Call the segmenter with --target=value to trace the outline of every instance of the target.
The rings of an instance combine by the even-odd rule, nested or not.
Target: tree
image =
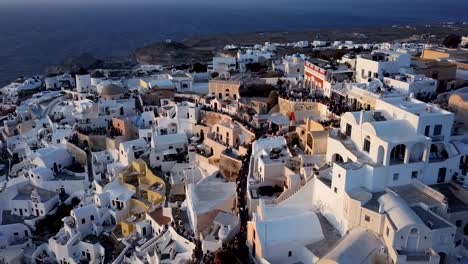
[[[219,73],[218,72],[215,72],[211,73],[210,77],[211,75],[211,78],[215,78],[219,76]]]
[[[200,132],[200,142],[203,142],[205,137],[204,135],[204,131],[202,129]]]
[[[196,63],[192,65],[192,71],[198,73],[203,72],[207,72],[207,66],[206,64]]]
[[[451,34],[444,39],[442,44],[446,47],[449,48],[457,48],[461,42],[461,36],[453,34]]]
[[[278,98],[279,96],[277,91],[271,91],[267,98],[267,104],[268,110],[270,110],[275,106],[278,104]]]
[[[250,64],[246,64],[246,70],[252,72],[258,72],[262,70],[266,70],[267,68],[267,66],[259,63],[248,63]]]

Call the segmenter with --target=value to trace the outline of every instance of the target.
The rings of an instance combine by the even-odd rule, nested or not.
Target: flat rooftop
[[[163,210],[162,208],[158,208],[151,212],[146,213],[155,221],[160,225],[165,225],[170,223],[171,222],[171,218],[163,215]]]
[[[441,202],[437,200],[431,196],[427,194],[412,184],[407,184],[409,185],[405,185],[392,187],[389,188],[393,191],[404,200],[409,204],[422,203],[430,207],[435,206],[441,205]]]
[[[445,228],[452,227],[450,224],[438,216],[425,209],[420,206],[413,206],[415,207],[411,207],[411,208],[416,214],[424,223],[428,227],[432,230]]]
[[[461,199],[456,196],[457,192],[463,191],[461,186],[452,184],[453,183],[445,183],[441,184],[431,185],[430,187],[444,195],[447,199],[449,212],[457,212],[468,211],[468,203],[465,202]]]
[[[434,68],[449,68],[456,67],[458,66],[454,63],[443,61],[434,60],[428,59],[416,58],[412,58],[412,60],[411,67],[415,69],[416,70],[422,70]]]
[[[339,233],[327,219],[321,214],[317,213],[318,218],[321,226],[324,237],[321,241],[306,245],[306,248],[315,255],[320,258],[321,258],[330,252],[335,246],[339,244],[341,237]]]
[[[45,202],[49,200],[57,195],[57,193],[36,187],[30,184],[28,184],[18,189],[18,193],[14,198],[13,196],[12,200],[30,200],[31,198],[31,194],[32,194],[34,190],[39,196],[40,197],[42,202]]]
[[[378,212],[378,211],[380,204],[378,200],[380,197],[381,196],[387,192],[374,192],[376,193],[372,193],[372,197],[368,202],[363,205],[363,207],[369,210],[376,212]]]
[[[427,115],[442,114],[446,114],[448,115],[453,113],[451,113],[431,104],[428,104],[413,98],[403,97],[390,97],[383,99],[383,101],[401,109],[419,116]]]

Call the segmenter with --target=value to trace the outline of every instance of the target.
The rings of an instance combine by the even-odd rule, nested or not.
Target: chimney
[[[359,125],[362,125],[363,122],[364,110],[361,110],[360,112],[359,121]]]
[[[384,203],[380,203],[378,210],[379,215],[380,214],[384,214],[385,212],[383,204]]]

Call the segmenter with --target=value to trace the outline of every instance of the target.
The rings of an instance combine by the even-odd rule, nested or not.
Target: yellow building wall
[[[448,53],[440,51],[425,49],[424,49],[422,53],[421,58],[426,59],[440,59],[449,58],[450,56]]]
[[[154,205],[163,202],[165,198],[160,194],[159,193],[154,191],[149,190],[147,191],[148,197],[148,201]]]
[[[121,227],[122,233],[124,237],[127,237],[135,231],[135,225],[132,223],[121,222]]]
[[[254,257],[258,260],[262,259],[263,255],[260,241],[258,237],[258,235],[255,228],[254,222],[249,221],[247,224],[247,243],[252,249],[252,254],[254,250],[255,247],[255,255]]]

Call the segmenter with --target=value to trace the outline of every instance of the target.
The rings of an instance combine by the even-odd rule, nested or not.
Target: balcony
[[[430,137],[432,140],[432,142],[438,142],[443,141],[444,137],[443,135],[438,135],[440,136],[430,136]]]
[[[430,149],[429,158],[429,163],[442,162],[449,158],[450,156],[447,147],[444,143],[440,142],[439,143],[435,143],[431,145]]]
[[[430,261],[434,253],[429,250],[430,251],[418,252],[410,252],[403,250],[397,250],[398,255],[405,256],[407,262],[425,262],[425,263]]]

